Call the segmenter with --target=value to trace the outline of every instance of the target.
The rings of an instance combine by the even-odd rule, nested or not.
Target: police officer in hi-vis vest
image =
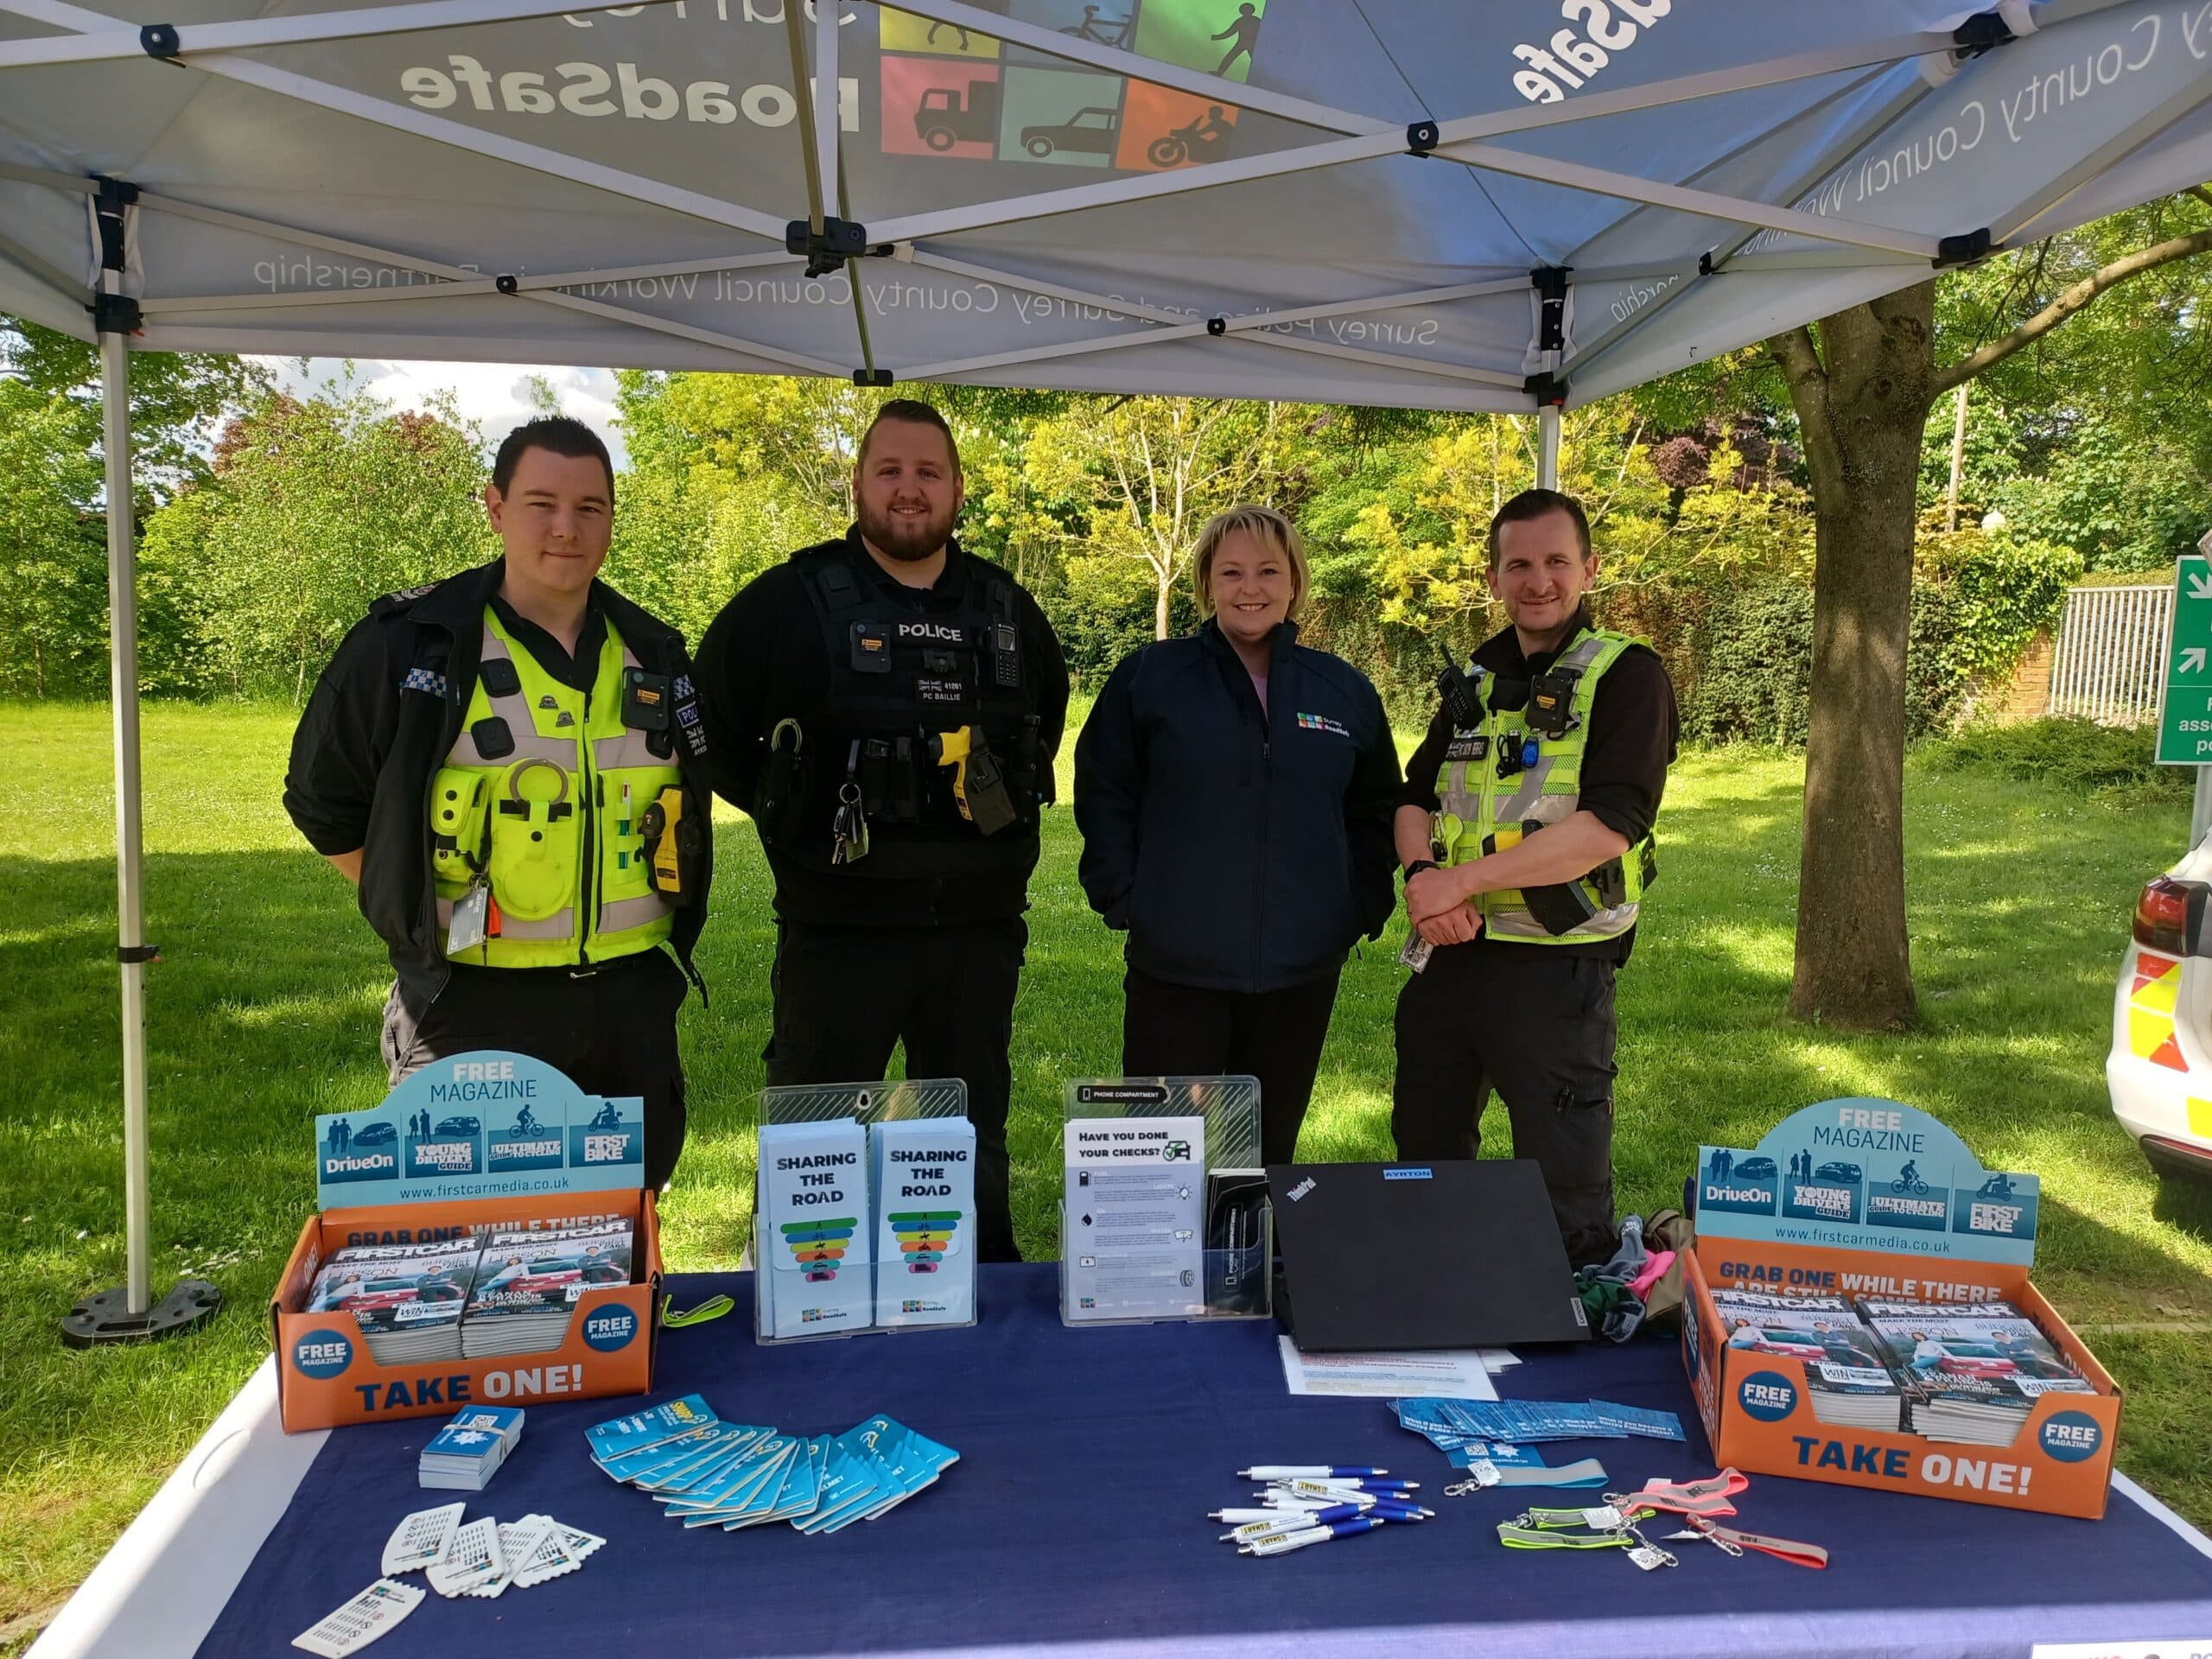
[[[708,754],[682,636],[594,580],[609,549],[614,483],[606,446],[581,422],[547,416],[518,428],[500,445],[484,502],[505,550],[499,561],[377,601],[323,671],[295,736],[283,804],[308,842],[358,885],[359,909],[387,944],[397,976],[384,1019],[383,1051],[393,1085],[434,1059],[477,1048],[513,1049],[555,1065],[590,1094],[644,1096],[646,1183],[664,1185],[685,1138],[684,1082],[675,1029],[712,876],[709,796],[697,778]]]
[[[904,1043],[907,1077],[963,1078],[976,1135],[977,1249],[982,1261],[1017,1259],[1009,1207],[1007,1140],[1012,1015],[1027,940],[1027,880],[1039,855],[1039,806],[1049,798],[1069,689],[1058,639],[1032,597],[1003,570],[963,550],[952,531],[965,496],[955,442],[941,415],[903,398],[886,403],[858,446],[854,483],[857,522],[844,537],[798,550],[741,589],[709,629],[699,654],[700,702],[716,749],[715,787],[755,820],[774,879],[778,928],[766,1076],[772,1085],[880,1079],[896,1046]]]
[[[1493,1088],[1506,1103],[1516,1154],[1539,1163],[1573,1263],[1604,1262],[1617,1246],[1611,1156],[1615,1040],[1614,972],[1631,950],[1642,895],[1656,874],[1652,830],[1680,732],[1673,688],[1656,655],[1643,643],[1597,628],[1583,602],[1599,569],[1586,513],[1574,497],[1536,488],[1505,502],[1489,530],[1489,587],[1512,623],[1440,679],[1443,704],[1411,763],[1395,828],[1414,938],[1406,957],[1414,971],[1396,1005],[1393,1130],[1400,1159],[1431,1160],[1478,1156],[1480,1118]]]

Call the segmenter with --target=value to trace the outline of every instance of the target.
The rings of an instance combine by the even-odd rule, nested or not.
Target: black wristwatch
[[[1424,858],[1414,860],[1403,868],[1402,874],[1405,880],[1409,882],[1413,877],[1425,871],[1438,869],[1440,866],[1433,860]]]

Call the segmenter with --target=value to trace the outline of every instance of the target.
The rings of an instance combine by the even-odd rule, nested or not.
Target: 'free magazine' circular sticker
[[[351,1364],[354,1357],[354,1344],[344,1332],[333,1329],[317,1329],[296,1339],[291,1356],[295,1369],[303,1376],[315,1380],[325,1380],[340,1376]]]
[[[1759,1421],[1772,1422],[1783,1421],[1795,1410],[1797,1402],[1797,1389],[1789,1379],[1774,1371],[1757,1371],[1745,1377],[1739,1386],[1739,1402],[1745,1412]]]

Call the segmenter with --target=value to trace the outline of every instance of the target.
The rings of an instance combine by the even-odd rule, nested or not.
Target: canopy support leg
[[[1538,410],[1539,438],[1538,486],[1548,490],[1558,490],[1561,418],[1561,410],[1556,404],[1546,404]]]
[[[220,1306],[221,1292],[205,1281],[181,1280],[156,1307],[150,1292],[150,1218],[144,975],[156,952],[144,943],[141,769],[128,334],[136,308],[123,297],[124,214],[136,210],[119,196],[102,201],[99,217],[106,257],[100,293],[108,304],[95,308],[100,336],[111,649],[111,687],[117,784],[118,950],[121,984],[126,1284],[79,1300],[61,1323],[64,1342],[78,1347],[158,1335],[196,1324]]]

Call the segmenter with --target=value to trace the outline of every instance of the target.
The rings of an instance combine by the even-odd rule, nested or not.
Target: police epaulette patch
[[[416,667],[410,669],[401,682],[401,690],[423,692],[442,699],[447,694],[448,682],[445,674],[426,668]]]
[[[385,610],[410,604],[433,591],[439,584],[435,582],[428,582],[385,594],[372,602],[372,610]]]

